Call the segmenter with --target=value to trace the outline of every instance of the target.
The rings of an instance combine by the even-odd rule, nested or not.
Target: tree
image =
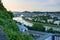
[[[58,18],[56,17],[55,17],[53,18],[55,22]]]
[[[47,22],[47,19],[51,18],[49,17],[51,16],[41,16],[41,18]]]
[[[47,29],[47,32],[52,33],[54,33],[53,29],[51,27],[48,31]]]
[[[35,24],[31,27],[27,27],[31,30],[41,31],[45,31],[45,29],[43,25],[39,23],[35,22],[37,23],[33,23]]]

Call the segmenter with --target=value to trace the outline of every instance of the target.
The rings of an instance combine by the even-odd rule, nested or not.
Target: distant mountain
[[[60,12],[45,12],[33,11],[34,12],[27,11],[23,11],[25,12],[12,12],[15,14],[60,14]]]
[[[16,15],[20,16],[22,14],[25,16],[34,16],[43,14],[44,15],[48,15],[53,14],[57,16],[60,16],[60,12],[42,12],[36,11],[32,12],[28,11],[23,11],[25,12],[13,12],[14,15],[16,16]]]
[[[22,13],[32,13],[29,11],[25,11]]]

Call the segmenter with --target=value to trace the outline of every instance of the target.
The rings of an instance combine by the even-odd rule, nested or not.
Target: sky
[[[6,10],[13,11],[60,11],[60,0],[2,0],[3,4],[5,7],[6,8],[8,9]]]

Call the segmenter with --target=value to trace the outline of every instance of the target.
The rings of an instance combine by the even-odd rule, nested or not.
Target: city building
[[[53,21],[53,19],[48,19],[47,21],[48,23],[52,23]]]
[[[54,24],[60,25],[60,21],[54,21]]]

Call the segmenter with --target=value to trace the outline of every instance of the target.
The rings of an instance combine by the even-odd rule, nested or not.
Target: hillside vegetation
[[[12,12],[6,10],[2,3],[0,1],[0,27],[6,34],[9,38],[9,40],[33,40],[33,39],[28,33],[28,35],[24,33],[21,34],[21,33],[18,28],[15,21],[12,20],[13,17]]]

